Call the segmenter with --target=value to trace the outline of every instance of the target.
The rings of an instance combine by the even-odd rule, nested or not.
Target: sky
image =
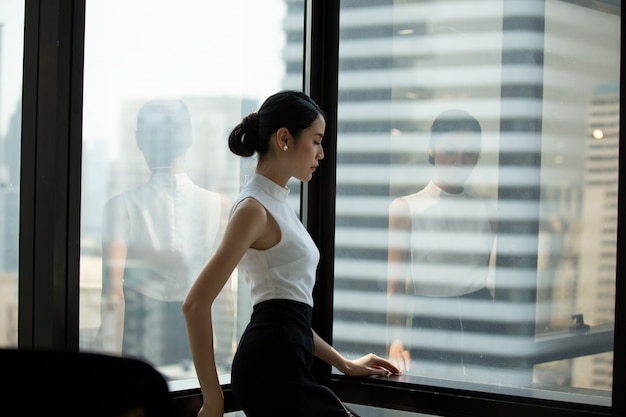
[[[233,95],[243,97],[262,98],[279,87],[284,71],[281,57],[284,40],[282,23],[285,13],[284,0],[232,0],[221,2],[198,0],[87,0],[86,7],[84,90],[84,140],[108,137],[117,132],[111,121],[119,119],[118,111],[121,103],[126,100],[159,96],[164,97]],[[2,26],[2,40],[0,52],[0,134],[6,133],[7,120],[14,111],[21,93],[23,38],[24,0],[1,0],[0,5],[0,22]]]
[[[151,98],[179,98],[185,96],[212,96],[229,95],[259,98],[278,88],[284,71],[281,56],[284,40],[282,21],[285,12],[283,0],[233,0],[218,3],[204,0],[180,0],[174,3],[169,0],[99,0],[87,2],[86,19],[84,105],[84,140],[113,137],[118,133],[110,122],[120,118],[116,113],[124,100]]]
[[[19,101],[21,94],[23,40],[24,0],[2,0],[0,3],[0,34],[0,136],[4,136],[8,128],[8,121],[10,117],[14,113]]]

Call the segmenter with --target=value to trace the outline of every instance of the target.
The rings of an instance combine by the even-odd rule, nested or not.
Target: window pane
[[[24,0],[7,0],[0,3],[0,239],[0,347],[17,347],[18,339],[18,269],[19,219],[20,161],[21,143],[21,110],[24,16]]]
[[[185,0],[173,7],[171,2],[148,0],[124,1],[87,1],[86,10],[81,254],[80,349],[142,357],[154,365],[171,381],[195,378],[180,305],[190,285],[219,242],[228,211],[245,176],[253,172],[256,162],[235,157],[226,146],[229,132],[245,115],[257,109],[266,97],[283,88],[301,88],[301,83],[285,82],[286,65],[283,58],[285,42],[284,24],[290,18],[283,0],[264,1],[240,0],[218,4],[199,0]],[[250,315],[248,288],[235,272],[213,306],[217,369],[226,377],[229,373],[234,347]],[[290,196],[295,208],[299,207],[299,183],[294,183]],[[302,41],[289,52],[302,56]],[[292,32],[302,31],[301,23]]]
[[[435,415],[401,411],[399,410],[394,410],[386,409],[378,407],[372,407],[364,406],[356,404],[346,404],[349,408],[360,416],[377,417],[436,417]]]
[[[336,221],[334,346],[344,354],[357,357],[369,352],[396,358],[405,368],[402,381],[501,392],[610,406],[612,376],[617,208],[620,47],[620,7],[606,4],[596,10],[566,1],[383,1],[343,1],[341,9]]]

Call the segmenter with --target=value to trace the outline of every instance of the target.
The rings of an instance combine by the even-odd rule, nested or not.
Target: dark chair
[[[175,415],[173,406],[166,380],[156,369],[141,360],[100,354],[42,350],[0,349],[0,406],[15,416],[39,416],[43,415],[113,417],[170,417]]]

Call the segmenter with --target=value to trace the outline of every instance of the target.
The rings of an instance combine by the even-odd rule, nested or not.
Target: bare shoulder
[[[233,203],[231,199],[227,196],[221,193],[220,198],[221,211],[225,218],[226,216],[227,218],[227,214],[231,208]]]
[[[254,198],[249,197],[244,199],[236,205],[231,216],[231,223],[238,223],[248,225],[248,227],[254,224],[265,224],[267,221],[267,212],[264,206]]]
[[[224,194],[220,194],[220,200],[223,207],[231,208],[229,207],[232,205],[232,201],[228,196]]]
[[[410,208],[408,202],[403,198],[399,197],[399,198],[394,199],[390,205],[389,214],[389,227],[392,229],[404,228],[408,228],[411,222]]]
[[[405,214],[409,212],[409,205],[405,198],[401,197],[398,197],[393,200],[390,205],[390,212],[391,214],[400,215]]]
[[[254,216],[267,213],[264,207],[258,200],[251,197],[247,197],[240,202],[235,208],[233,214],[238,214],[236,213]]]

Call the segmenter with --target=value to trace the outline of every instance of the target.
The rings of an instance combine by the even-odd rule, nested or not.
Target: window
[[[616,252],[620,62],[620,9],[587,8],[568,1],[505,2],[501,1],[457,2],[443,1],[369,2],[342,6],[340,14],[335,273],[333,337],[335,348],[358,357],[369,352],[393,356],[405,369],[402,382],[451,387],[611,406]]]
[[[24,2],[19,0],[4,1],[0,7],[0,150],[0,296],[0,347],[16,347],[18,342],[18,258],[20,173],[21,101],[24,10]]]
[[[219,241],[232,202],[244,178],[253,172],[255,162],[235,157],[226,146],[229,131],[268,96],[281,88],[302,89],[301,79],[285,79],[285,36],[302,39],[302,23],[291,19],[299,2],[292,2],[288,14],[285,2],[236,1],[215,8],[211,2],[188,0],[173,9],[168,2],[140,1],[90,2],[86,3],[80,270],[80,349],[142,357],[157,367],[172,383],[196,377],[187,343],[181,304],[189,287]],[[235,272],[214,305],[217,368],[227,380],[235,346],[251,314],[246,283]],[[299,210],[299,183],[292,184],[290,198]],[[302,40],[289,45],[289,54],[302,55]]]
[[[344,377],[325,367],[315,368],[320,380],[361,413],[384,416],[423,413],[427,415],[519,415],[606,416],[624,413],[623,289],[620,285],[622,246],[617,241],[619,195],[619,120],[621,66],[621,7],[615,1],[428,1],[334,0],[208,3],[106,2],[27,0],[17,22],[24,22],[23,77],[4,78],[22,58],[6,58],[9,20],[2,20],[1,134],[8,144],[6,114],[14,114],[4,96],[23,78],[21,140],[19,212],[19,346],[102,351],[115,347],[115,333],[99,334],[101,320],[114,317],[101,297],[103,267],[116,266],[115,262],[103,263],[102,237],[120,237],[119,228],[130,216],[115,215],[105,224],[107,202],[146,183],[151,173],[136,140],[168,133],[191,133],[192,141],[184,162],[189,180],[230,199],[251,167],[233,160],[224,149],[226,132],[263,97],[279,88],[309,89],[329,112],[330,142],[316,179],[302,189],[304,217],[316,237],[322,236],[322,264],[314,314],[315,328],[347,356],[373,351],[386,356],[394,332],[411,336],[402,340],[410,354],[410,368],[401,377],[363,379]],[[442,307],[405,284],[424,284],[405,272],[404,297],[389,284],[390,248],[404,248],[391,237],[413,238],[406,228],[389,227],[395,199],[415,193],[431,180],[435,166],[460,154],[472,169],[465,189],[476,197],[470,205],[452,205],[453,213],[421,223],[432,229],[412,240],[438,261],[438,277],[449,266],[464,267],[477,258],[479,244],[466,244],[482,222],[482,202],[494,209],[498,229],[483,229],[482,237],[495,238],[488,266],[477,269],[495,301],[447,299]],[[481,135],[466,135],[464,144],[481,143],[460,153],[455,140],[433,141],[434,166],[428,162],[431,124],[440,113],[453,108],[465,110],[479,122]],[[183,360],[156,364],[169,377],[174,397],[197,405],[199,391]],[[163,109],[179,109],[181,100],[191,126],[144,127],[137,122],[159,120]],[[247,319],[247,294],[236,276],[231,287],[238,320],[233,325],[234,341]],[[223,380],[229,412],[238,409],[228,392],[227,354]],[[457,327],[446,331],[433,319],[428,327],[423,313]],[[470,307],[459,335],[458,308]],[[293,205],[299,210],[299,184],[292,184]],[[467,349],[461,344],[469,337],[475,354],[466,361]],[[397,267],[425,268],[418,262],[403,262]],[[151,313],[146,317],[160,325],[161,317]],[[455,225],[444,234],[437,225]],[[487,325],[475,332],[464,325]],[[268,75],[258,71],[269,60]],[[272,9],[266,20],[256,18]],[[423,326],[406,326],[409,319]]]

